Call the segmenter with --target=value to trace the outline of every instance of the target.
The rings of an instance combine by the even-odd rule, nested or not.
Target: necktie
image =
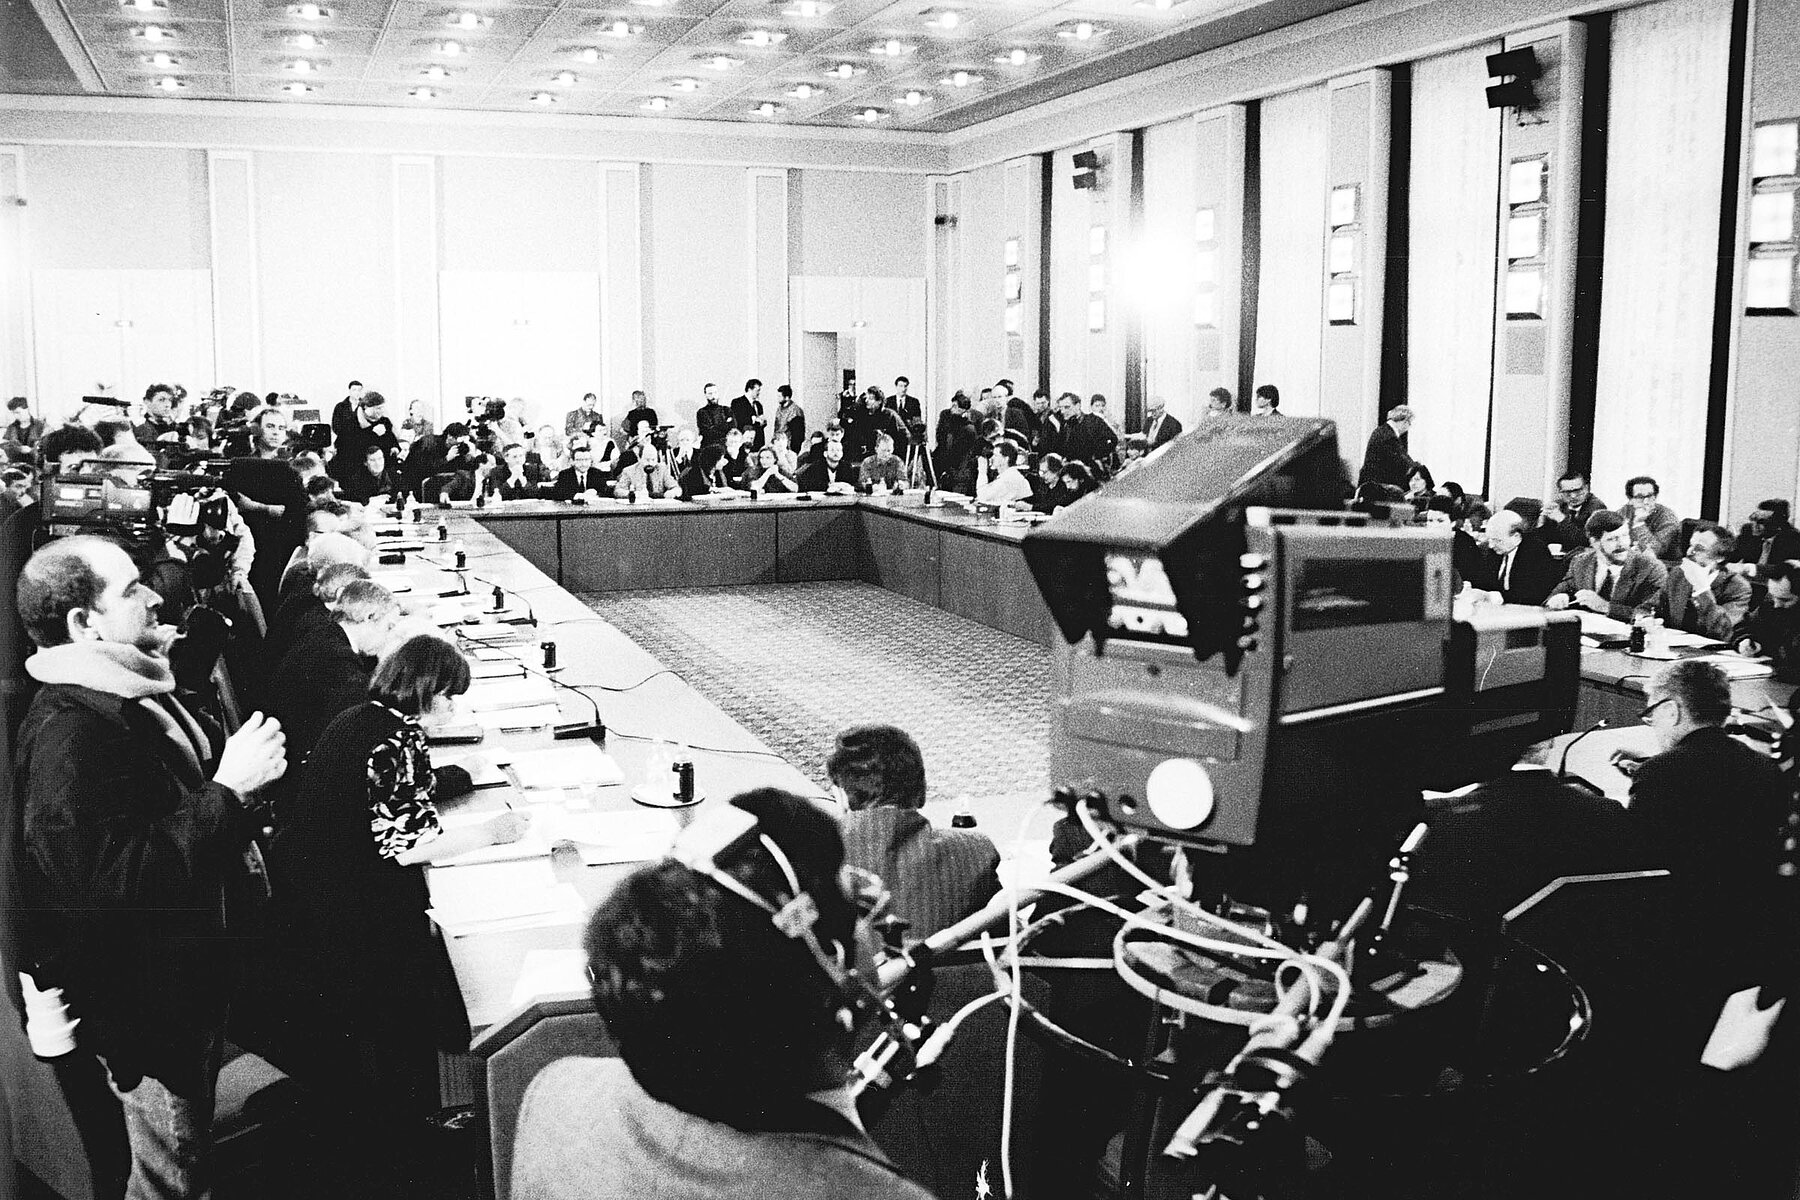
[[[1516,554],[1516,550],[1508,552],[1503,563],[1500,579],[1502,592],[1508,591],[1510,587],[1510,575]]]
[[[1610,601],[1613,593],[1614,579],[1614,573],[1608,568],[1602,568],[1604,573],[1598,591],[1599,596],[1604,600]]]

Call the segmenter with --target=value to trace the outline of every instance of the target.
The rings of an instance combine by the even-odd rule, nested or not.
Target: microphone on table
[[[500,611],[505,607],[504,598],[508,595],[519,600],[526,610],[525,615],[497,619],[496,624],[525,625],[535,627],[538,623],[533,609],[527,597],[520,593],[495,582],[471,574],[471,578],[493,588],[496,602],[494,611]]]
[[[558,740],[575,740],[586,739],[604,745],[606,737],[606,727],[597,703],[591,695],[580,688],[532,666],[522,658],[515,658],[522,670],[529,675],[534,675],[547,680],[555,687],[560,687],[579,696],[587,702],[592,712],[592,720],[587,722],[560,722],[553,727],[553,739]]]
[[[1555,776],[1559,782],[1567,780],[1568,776],[1567,768],[1570,754],[1575,745],[1592,733],[1609,727],[1609,719],[1602,718],[1574,737],[1566,744],[1560,757]],[[1589,781],[1579,780],[1584,783]]]

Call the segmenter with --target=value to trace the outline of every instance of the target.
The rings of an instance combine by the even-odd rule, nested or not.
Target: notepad
[[[544,749],[522,752],[514,756],[512,769],[520,787],[526,789],[564,789],[588,785],[609,786],[623,783],[622,771],[612,757],[592,742],[583,741]]]
[[[428,885],[433,919],[446,929],[485,921],[502,920],[553,911],[557,907],[559,883],[548,860],[451,867],[437,866],[428,873]]]
[[[491,660],[481,657],[473,658],[469,663],[472,679],[477,681],[525,676],[525,669],[522,663],[508,655]]]
[[[1580,621],[1582,634],[1602,638],[1616,638],[1629,637],[1631,630],[1631,624],[1583,609],[1574,609]]]
[[[470,709],[477,712],[528,707],[555,703],[555,691],[548,680],[521,677],[515,679],[485,680],[472,687],[463,699]]]
[[[412,582],[407,575],[397,572],[381,572],[371,576],[372,582],[380,585],[392,593],[399,594],[413,590]]]

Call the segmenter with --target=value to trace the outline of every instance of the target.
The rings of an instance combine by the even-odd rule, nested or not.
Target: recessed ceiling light
[[[438,94],[435,90],[429,87],[420,86],[412,89],[408,93],[411,98],[422,100],[428,100],[435,99]]]
[[[809,99],[820,92],[820,89],[808,83],[803,82],[798,84],[786,93],[790,97],[802,100]]]
[[[466,30],[480,30],[492,25],[492,17],[487,15],[467,10],[450,13],[446,18],[447,24],[453,27]]]
[[[1143,8],[1149,8],[1161,11],[1165,11],[1173,7],[1174,0],[1136,0],[1134,7]]]
[[[175,91],[186,87],[185,81],[169,76],[165,76],[155,81],[153,86],[163,91]]]
[[[756,28],[748,31],[738,37],[737,41],[742,44],[759,48],[765,48],[780,43],[788,37],[787,32]]]
[[[632,4],[643,7],[657,8],[666,7],[672,4],[675,0],[632,0]]]
[[[867,123],[874,123],[886,118],[888,114],[881,109],[870,107],[855,113],[853,119]]]
[[[752,111],[755,115],[766,117],[774,117],[785,111],[783,106],[771,101],[763,101],[754,107]]]
[[[181,60],[177,57],[166,52],[159,51],[148,55],[140,56],[140,62],[145,65],[161,69],[173,69],[181,67]]]
[[[318,70],[317,64],[307,58],[297,58],[285,64],[286,69],[297,74],[307,74]]]
[[[907,92],[898,98],[898,102],[910,107],[915,107],[927,101],[930,97],[921,91],[914,89]]]
[[[572,71],[565,70],[558,72],[551,77],[551,84],[562,87],[573,87],[579,82],[578,76]]]
[[[440,81],[448,78],[450,73],[444,66],[437,64],[431,64],[420,72],[423,78]]]
[[[825,73],[828,77],[847,80],[865,72],[867,68],[858,65],[845,62],[841,62],[827,69]]]
[[[556,102],[556,97],[547,92],[538,92],[531,95],[530,99],[532,103],[542,106],[553,106]]]
[[[948,31],[960,27],[962,16],[960,11],[953,9],[930,9],[921,14],[931,26]]]
[[[596,47],[581,47],[572,52],[573,57],[580,62],[590,64],[606,61],[610,56]]]
[[[617,38],[627,38],[642,32],[642,26],[632,24],[623,20],[618,20],[601,25],[598,32],[605,36]]]
[[[888,39],[870,47],[869,52],[876,55],[895,58],[912,53],[915,47],[895,39]]]
[[[167,0],[120,0],[121,7],[143,12],[166,12],[168,8]]]
[[[324,40],[316,35],[309,32],[302,32],[288,37],[284,39],[285,44],[292,48],[306,50],[321,48],[325,45]]]
[[[727,71],[741,64],[741,60],[725,55],[715,55],[706,60],[706,65],[711,69],[718,71]]]
[[[330,18],[333,14],[331,9],[314,3],[298,3],[289,5],[286,11],[291,16],[307,20],[320,20]]]
[[[670,80],[667,85],[673,90],[686,93],[696,92],[702,85],[698,79],[685,77]]]
[[[1022,48],[1015,47],[994,57],[994,61],[999,64],[1019,67],[1038,60],[1042,55],[1030,52]]]
[[[810,19],[822,16],[830,12],[835,6],[827,0],[793,0],[781,9],[783,15],[803,19]]]
[[[453,40],[446,40],[437,44],[435,48],[438,53],[451,57],[456,57],[466,53],[467,48],[463,43]]]
[[[938,81],[941,85],[962,89],[983,82],[983,76],[963,70],[958,70]]]
[[[291,81],[281,85],[282,91],[292,94],[307,94],[314,90],[313,86],[300,81]]]
[[[1110,31],[1087,21],[1078,21],[1057,28],[1057,35],[1065,39],[1084,42],[1106,34]]]
[[[673,101],[668,97],[658,95],[649,97],[642,102],[640,107],[646,110],[656,112],[664,111],[671,107]]]
[[[173,40],[175,36],[175,31],[169,27],[153,25],[147,25],[133,30],[133,36],[142,40],[153,43],[159,43]]]

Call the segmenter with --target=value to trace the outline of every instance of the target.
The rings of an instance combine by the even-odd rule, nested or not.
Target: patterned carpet
[[[588,593],[580,597],[597,614],[618,627],[802,771],[824,783],[823,761],[838,730],[856,723],[887,722],[909,730],[925,752],[929,800],[1047,793],[1050,657],[1045,648],[862,582],[824,582],[713,589]]]

